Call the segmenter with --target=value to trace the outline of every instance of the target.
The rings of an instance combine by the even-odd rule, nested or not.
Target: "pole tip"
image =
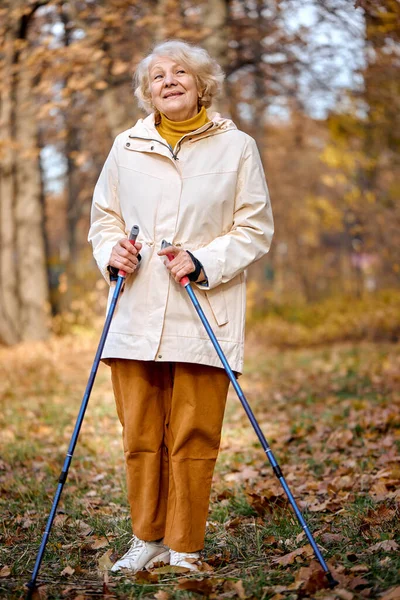
[[[328,582],[329,587],[332,589],[338,585],[340,583],[336,580],[335,580],[330,572],[327,572],[326,575]]]
[[[32,595],[36,588],[35,582],[31,580],[23,586],[27,589],[26,594],[25,600],[32,600]]]

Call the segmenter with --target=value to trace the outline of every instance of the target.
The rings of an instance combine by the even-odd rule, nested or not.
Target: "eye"
[[[177,72],[177,74],[185,74],[185,70],[183,69],[179,69]]]
[[[161,74],[160,74],[156,74],[158,75],[155,75],[153,79],[156,80],[163,77],[162,76]]]

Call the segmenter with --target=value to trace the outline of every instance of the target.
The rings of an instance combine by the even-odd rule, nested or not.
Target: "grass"
[[[120,427],[116,417],[107,367],[101,366],[40,572],[40,597],[68,600],[87,598],[140,598],[164,600],[203,598],[251,598],[269,600],[308,598],[342,599],[383,598],[386,591],[400,585],[399,468],[400,440],[399,430],[400,352],[398,346],[386,343],[333,346],[283,352],[255,345],[248,348],[246,372],[239,380],[305,517],[340,585],[333,591],[322,588],[321,570],[307,550],[304,533],[296,520],[239,403],[231,392],[228,403],[219,458],[215,471],[204,555],[210,569],[197,575],[158,571],[148,580],[106,575],[103,566],[124,552],[131,534],[126,498]],[[0,350],[1,411],[0,508],[2,516],[0,534],[0,598],[23,598],[24,584],[30,577],[91,364],[97,338],[83,335]],[[297,556],[289,554],[300,549]]]

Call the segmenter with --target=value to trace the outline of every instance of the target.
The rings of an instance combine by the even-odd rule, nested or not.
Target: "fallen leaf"
[[[372,553],[376,551],[382,550],[387,551],[396,551],[399,547],[399,546],[396,541],[392,540],[386,540],[379,542],[371,546],[367,549],[367,553]]]
[[[351,589],[355,589],[359,587],[363,587],[367,585],[368,585],[368,581],[361,577],[362,576],[357,576],[349,581],[348,587]]]
[[[388,589],[382,597],[381,595],[379,600],[399,600],[400,596],[400,586],[396,586],[398,587]]]
[[[82,520],[77,519],[79,520],[71,521],[69,522],[69,526],[73,528],[78,530],[82,535],[87,536],[91,534],[92,532],[92,527]]]
[[[27,528],[32,527],[30,526],[34,524],[34,521],[28,518],[24,520],[22,526],[23,528]]]
[[[157,591],[154,596],[155,600],[170,600],[171,596],[168,592],[161,590]]]
[[[297,556],[303,555],[310,556],[313,552],[311,546],[307,544],[307,545],[293,551],[281,557],[275,558],[271,561],[275,564],[285,566],[292,564],[295,560]]]
[[[56,527],[62,527],[65,523],[67,521],[68,517],[66,514],[57,514],[54,519],[53,524]]]
[[[328,439],[326,443],[327,447],[340,449],[344,449],[349,445],[353,438],[353,433],[348,429],[342,430],[338,428],[332,432]]]
[[[103,596],[107,596],[110,595],[110,591],[108,586],[109,582],[109,575],[108,571],[104,571],[103,574],[103,586],[102,592],[103,590]]]
[[[288,591],[287,590],[287,586],[281,585],[275,585],[277,586],[267,587],[263,588],[263,591],[268,593],[272,593],[279,594],[282,592]]]
[[[223,565],[230,562],[231,558],[231,556],[229,552],[224,552],[224,554],[215,554],[208,557],[207,558],[207,564],[212,565],[210,566],[217,567]]]
[[[344,540],[345,539],[344,535],[340,534],[330,533],[325,533],[321,535],[321,541],[324,543],[336,542],[340,542]]]
[[[108,540],[104,537],[102,537],[97,539],[89,546],[94,550],[100,549],[105,547],[109,545],[109,544]]]
[[[270,535],[268,536],[266,536],[263,540],[265,544],[273,546],[276,545],[277,541],[275,537],[276,536]]]
[[[168,592],[161,590],[157,591],[154,596],[155,600],[170,600],[171,596]]]
[[[383,504],[375,510],[370,509],[365,516],[363,521],[372,525],[378,525],[384,522],[392,520],[395,516],[396,512],[394,509],[389,508]]]
[[[185,579],[180,579],[177,588],[183,590],[195,592],[206,596],[210,594],[213,588],[213,581],[210,579],[201,579],[183,578]]]
[[[342,588],[339,588],[335,590],[336,595],[342,600],[351,600],[354,598],[354,594],[351,592],[347,590]]]
[[[317,591],[328,587],[328,583],[325,574],[321,568],[320,564],[317,561],[313,560],[308,567],[301,567],[296,574],[295,583],[299,583],[302,585],[295,588],[301,587],[302,593],[306,592],[309,595],[313,595]]]
[[[138,583],[156,583],[158,580],[158,574],[153,572],[151,572],[144,570],[142,570],[135,573],[135,581]]]
[[[233,588],[237,593],[237,594],[241,600],[245,600],[247,597],[244,588],[242,580],[239,580],[233,584]]]
[[[38,600],[36,599],[43,600],[47,600],[48,596],[48,588],[46,585],[42,585],[35,589],[37,594],[36,596],[34,592],[33,599],[31,600]]]
[[[61,576],[70,576],[74,574],[76,570],[69,565],[66,566],[61,573]]]
[[[157,567],[152,569],[153,574],[154,573],[161,574],[181,574],[188,573],[189,569],[185,567],[181,567],[172,565],[164,565],[166,566]]]
[[[243,517],[236,517],[226,522],[224,526],[227,530],[236,528],[242,523],[243,519]]]
[[[217,500],[220,501],[226,499],[232,498],[234,495],[232,491],[227,489],[224,489],[222,492],[217,495]]]
[[[9,576],[11,573],[11,568],[6,565],[4,565],[0,570],[0,578],[4,578]]]
[[[201,563],[199,566],[199,571],[204,572],[213,572],[214,570],[214,569],[211,565],[204,561],[201,561]]]
[[[113,563],[112,563],[111,559],[112,549],[108,549],[98,560],[98,570],[101,572],[107,571],[111,568]]]
[[[238,597],[242,600],[245,600],[247,597],[244,588],[242,580],[234,581],[229,579],[225,581],[223,587],[224,591],[223,598],[233,598]]]
[[[355,573],[360,572],[367,572],[371,569],[366,565],[364,564],[360,564],[351,568],[350,571]]]

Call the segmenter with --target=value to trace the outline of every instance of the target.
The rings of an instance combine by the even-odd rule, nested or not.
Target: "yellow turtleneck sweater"
[[[165,115],[161,113],[161,120],[157,127],[157,129],[160,134],[174,150],[177,143],[184,135],[195,131],[206,124],[209,120],[204,106],[202,106],[201,110],[193,117],[187,120],[181,121],[173,121],[168,119]]]

